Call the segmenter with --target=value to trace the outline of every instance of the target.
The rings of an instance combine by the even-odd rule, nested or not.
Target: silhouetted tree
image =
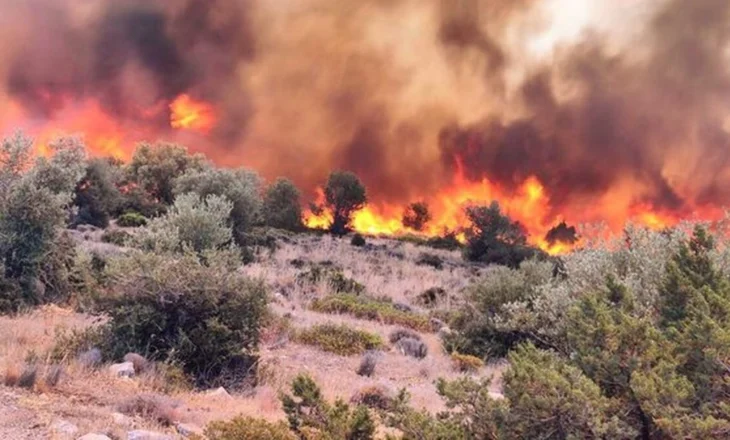
[[[402,219],[403,225],[416,231],[422,231],[427,223],[431,220],[431,215],[428,204],[424,202],[416,202],[408,205],[404,211]]]
[[[354,173],[346,171],[335,171],[330,174],[325,189],[325,202],[327,207],[331,210],[333,218],[330,228],[331,232],[337,235],[344,235],[349,231],[353,213],[363,208],[367,202],[366,188]]]

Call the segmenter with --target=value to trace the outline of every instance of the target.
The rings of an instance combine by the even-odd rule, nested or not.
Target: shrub
[[[292,231],[298,231],[302,229],[302,210],[300,202],[300,192],[290,180],[283,178],[279,178],[267,189],[263,203],[263,210],[265,223],[270,227]]]
[[[432,219],[428,205],[424,202],[417,202],[408,205],[404,211],[402,218],[402,222],[405,227],[410,228],[416,231],[422,231],[427,223]]]
[[[311,304],[311,309],[323,313],[349,314],[361,319],[374,320],[389,324],[400,325],[422,331],[430,331],[429,319],[425,316],[409,312],[398,310],[392,302],[378,300],[366,297],[349,294],[336,294],[321,299],[317,299]]]
[[[245,246],[245,234],[249,233],[253,227],[261,223],[262,202],[261,197],[261,178],[254,172],[243,168],[234,170],[206,168],[202,170],[193,170],[179,177],[175,182],[175,194],[178,196],[189,193],[195,193],[202,199],[212,196],[217,196],[229,200],[233,205],[228,219],[232,228],[233,237],[238,245]]]
[[[396,343],[402,339],[409,338],[420,341],[422,337],[417,333],[409,329],[400,328],[392,331],[389,335],[389,341],[392,345]]]
[[[378,335],[364,331],[351,328],[346,325],[323,324],[299,331],[295,334],[295,340],[304,344],[317,346],[323,350],[344,356],[348,356],[362,353],[368,350],[375,350],[383,347],[383,341]]]
[[[332,406],[324,400],[320,390],[316,384],[308,375],[298,375],[292,383],[292,395],[287,394],[282,396],[282,406],[289,422],[290,429],[302,439],[334,439],[357,440],[372,440],[375,432],[375,425],[366,407],[358,406],[353,410],[345,403],[339,399]]]
[[[525,228],[518,222],[513,222],[510,218],[503,214],[498,203],[494,201],[489,207],[470,207],[466,209],[466,214],[470,224],[465,233],[467,244],[464,254],[465,259],[472,261],[477,261],[490,264],[497,264],[512,267],[518,267],[522,261],[537,255],[542,255],[541,251],[528,245]]]
[[[367,201],[366,189],[358,177],[353,173],[346,171],[335,171],[330,174],[327,182],[325,186],[325,204],[332,214],[333,219],[330,228],[331,232],[337,235],[344,235],[349,231],[353,213],[361,209],[366,205]]]
[[[367,351],[363,356],[357,370],[357,374],[361,376],[372,377],[375,371],[378,361],[378,357],[376,353],[371,351]]]
[[[155,144],[142,143],[135,150],[127,168],[131,181],[141,188],[154,199],[166,204],[171,204],[174,199],[174,180],[187,172],[204,169],[206,164],[203,155],[190,155],[185,147],[169,143],[160,142]]]
[[[109,229],[105,230],[101,237],[101,242],[113,244],[117,246],[123,247],[129,242],[132,237],[133,236],[126,231],[118,229]]]
[[[140,230],[135,236],[136,245],[145,250],[161,252],[182,252],[186,247],[200,253],[207,250],[221,249],[232,241],[232,232],[227,223],[232,206],[227,199],[216,196],[211,196],[201,199],[195,194],[189,193],[177,197],[174,204],[164,216],[152,220],[147,228]]]
[[[74,225],[87,224],[102,228],[108,227],[110,214],[116,210],[121,200],[121,194],[117,186],[121,180],[121,168],[108,159],[93,159],[87,162],[85,176],[76,184],[74,199],[74,205],[78,207],[78,211],[73,222]]]
[[[395,345],[398,350],[404,355],[413,357],[418,359],[422,359],[426,357],[428,352],[427,346],[418,338],[405,337],[398,340]]]
[[[477,357],[469,355],[464,354],[460,354],[455,352],[456,353],[452,353],[451,358],[453,367],[456,371],[463,372],[475,372],[484,366],[483,360]]]
[[[175,405],[170,399],[165,396],[154,394],[138,394],[134,396],[126,399],[117,406],[117,410],[123,414],[134,417],[138,417],[158,423],[164,426],[170,426],[176,421],[177,417],[175,413]]]
[[[363,247],[366,245],[366,241],[364,237],[360,234],[354,234],[351,240],[351,245],[357,247]]]
[[[319,264],[313,266],[306,271],[302,272],[297,275],[297,282],[305,284],[317,284],[325,281],[331,291],[335,293],[346,293],[359,294],[365,291],[364,285],[350,278],[346,277],[342,271],[334,267]]]
[[[435,307],[437,306],[447,299],[448,296],[444,288],[438,287],[432,287],[424,291],[419,294],[416,299],[417,303],[425,307]]]
[[[239,416],[229,421],[218,421],[210,423],[206,428],[204,433],[207,439],[212,440],[261,440],[265,439],[269,440],[297,440],[297,437],[292,433],[284,422],[271,423],[263,419]]]
[[[117,219],[117,226],[122,227],[139,227],[147,225],[147,220],[142,214],[135,212],[131,211],[123,214]]]
[[[417,265],[425,266],[429,266],[439,270],[443,269],[444,262],[442,258],[436,255],[425,253],[421,253],[416,262]]]
[[[350,399],[350,403],[356,405],[361,405],[372,409],[384,411],[389,409],[393,403],[393,397],[386,387],[380,386],[368,386],[357,391]]]
[[[461,249],[463,246],[457,235],[456,231],[446,231],[442,236],[432,237],[426,240],[425,246],[437,249],[443,250],[447,250],[451,251]]]
[[[109,339],[102,347],[110,359],[120,359],[128,352],[142,353],[150,360],[170,362],[181,367],[185,373],[193,377],[198,385],[238,385],[255,363],[255,351],[258,344],[260,327],[266,311],[267,294],[262,283],[250,281],[237,271],[238,262],[235,254],[228,252],[204,252],[201,258],[191,254],[171,256],[134,252],[129,255],[110,260],[108,267],[109,285],[114,287],[99,299],[99,308],[109,316]]]

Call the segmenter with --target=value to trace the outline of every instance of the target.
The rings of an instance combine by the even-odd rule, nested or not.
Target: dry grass
[[[280,250],[261,261],[241,268],[247,274],[262,278],[272,286],[276,298],[272,308],[275,315],[264,332],[259,374],[260,384],[251,394],[216,398],[180,387],[170,387],[170,372],[155,367],[132,381],[111,377],[104,365],[92,370],[74,360],[64,363],[57,371],[45,356],[54,345],[55,336],[64,331],[87,328],[97,321],[92,317],[51,306],[41,308],[30,314],[13,317],[0,317],[0,373],[3,381],[0,387],[0,426],[9,421],[11,401],[14,414],[21,414],[11,423],[26,427],[41,426],[35,434],[16,438],[43,438],[52,422],[59,419],[67,420],[77,425],[82,432],[106,432],[112,437],[124,438],[125,427],[116,426],[111,415],[126,404],[135,428],[170,432],[174,429],[163,425],[177,421],[205,426],[211,420],[226,420],[242,414],[274,421],[283,419],[278,394],[288,388],[293,378],[301,372],[309,373],[320,385],[326,397],[349,399],[360,391],[371,389],[394,390],[405,388],[410,392],[414,406],[432,411],[441,411],[445,407],[435,391],[434,381],[441,376],[451,380],[461,374],[453,370],[451,357],[443,351],[438,337],[434,333],[412,332],[428,347],[428,354],[423,360],[404,356],[391,346],[377,356],[377,365],[371,377],[356,374],[362,358],[356,356],[344,357],[290,341],[289,336],[299,330],[325,324],[342,325],[376,334],[384,341],[399,327],[382,322],[359,319],[350,315],[334,315],[316,312],[309,309],[312,300],[333,294],[326,282],[307,287],[295,281],[303,269],[291,264],[292,260],[311,262],[330,261],[343,269],[344,275],[362,283],[369,294],[413,306],[418,313],[428,313],[418,306],[418,295],[429,288],[443,288],[449,296],[438,308],[448,310],[456,305],[451,303],[476,274],[476,269],[462,263],[457,252],[427,250],[444,261],[442,271],[416,264],[424,249],[411,244],[369,238],[367,248],[352,247],[347,239],[339,240],[329,237],[297,236],[294,243],[283,244]],[[37,375],[33,389],[17,388],[30,351],[37,354]],[[499,392],[502,363],[479,368],[474,374],[480,376],[493,375],[492,392]],[[161,396],[161,402],[174,402],[172,409],[164,405],[131,405],[144,396]],[[85,240],[84,246],[96,242]]]

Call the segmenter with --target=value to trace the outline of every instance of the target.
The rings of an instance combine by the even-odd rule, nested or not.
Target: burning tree
[[[431,220],[431,215],[428,204],[425,202],[416,202],[408,205],[404,211],[402,219],[403,225],[416,231],[422,231],[427,223]]]

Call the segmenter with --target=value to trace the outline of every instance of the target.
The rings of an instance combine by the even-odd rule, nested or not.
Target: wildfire
[[[170,104],[170,123],[173,128],[197,131],[206,134],[212,130],[216,122],[215,111],[212,105],[204,102],[195,100],[188,94],[182,94]]]

